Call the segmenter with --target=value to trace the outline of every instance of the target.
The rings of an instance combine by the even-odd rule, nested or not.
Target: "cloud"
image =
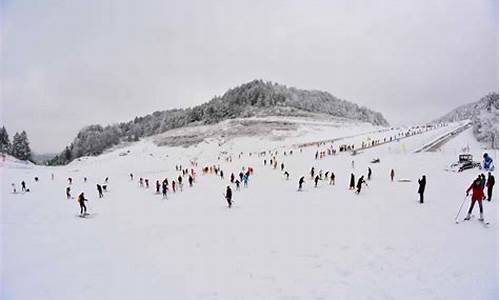
[[[0,77],[2,83],[1,118],[10,132],[27,129],[35,151],[57,151],[70,142],[80,127],[92,123],[107,124],[122,121],[157,110],[191,106],[204,102],[238,84],[257,78],[274,81],[301,88],[326,90],[337,96],[380,111],[393,123],[426,121],[437,117],[460,104],[474,101],[490,91],[498,91],[498,7],[495,1],[447,0],[443,1],[147,1],[113,0],[109,1],[88,0],[84,1],[48,1],[44,3],[2,2],[2,53]]]

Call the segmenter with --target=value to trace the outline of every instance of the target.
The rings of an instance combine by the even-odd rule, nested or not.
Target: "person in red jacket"
[[[471,205],[465,220],[470,220],[472,211],[474,207],[476,201],[478,202],[480,210],[480,216],[479,220],[482,221],[484,220],[483,215],[483,210],[482,201],[487,197],[485,197],[481,183],[481,179],[477,177],[474,181],[468,189],[467,189],[466,193],[467,197],[472,189],[472,194]]]

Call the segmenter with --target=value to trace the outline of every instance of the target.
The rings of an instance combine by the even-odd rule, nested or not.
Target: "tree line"
[[[16,132],[13,137],[12,144],[7,131],[3,125],[0,129],[0,153],[7,154],[11,155],[18,159],[27,161],[31,161],[32,157],[31,150],[29,144],[29,140],[27,134],[24,130],[20,133]]]

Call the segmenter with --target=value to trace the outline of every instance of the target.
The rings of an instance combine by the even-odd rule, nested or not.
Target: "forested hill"
[[[479,100],[456,108],[433,122],[452,122],[470,119],[473,125],[473,131],[474,135],[478,141],[485,143],[486,146],[493,148],[498,148],[499,134],[499,93],[490,93]]]
[[[255,80],[229,90],[224,95],[215,97],[208,102],[191,108],[160,111],[141,117],[137,117],[131,121],[107,126],[93,125],[83,128],[71,144],[49,163],[54,164],[65,164],[77,157],[101,154],[104,150],[113,146],[124,140],[135,141],[142,137],[158,134],[173,129],[196,124],[213,124],[227,119],[265,115],[299,116],[308,113],[318,113],[371,123],[375,125],[388,126],[389,124],[382,114],[338,98],[324,91],[304,90],[261,80]]]

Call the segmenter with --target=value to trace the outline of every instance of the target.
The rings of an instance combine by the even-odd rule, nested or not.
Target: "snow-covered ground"
[[[315,151],[326,149],[329,145],[293,148],[298,143],[348,136],[334,145],[377,139],[397,133],[399,129],[373,133],[377,128],[362,126],[320,128],[302,125],[300,135],[272,141],[264,138],[238,137],[229,140],[211,139],[188,148],[155,146],[151,139],[132,144],[96,157],[84,158],[62,167],[41,167],[8,160],[1,166],[1,299],[498,299],[498,194],[495,188],[493,201],[484,203],[486,220],[491,224],[485,227],[475,219],[458,224],[453,221],[467,188],[480,170],[449,173],[443,169],[457,159],[458,154],[466,144],[477,160],[484,151],[474,139],[470,130],[466,130],[444,145],[441,152],[415,154],[411,152],[451,130],[451,125],[365,150],[355,156],[343,153],[314,160]],[[167,201],[154,193],[154,182],[166,177],[170,180],[178,176],[175,165],[190,167],[190,160],[198,161],[196,182],[192,188],[185,186],[183,192],[169,193]],[[234,192],[235,206],[228,210],[223,194],[229,182],[229,175],[251,165],[255,170],[248,187]],[[92,217],[87,219],[76,217],[79,211],[76,201],[65,197],[68,176],[73,178],[72,193],[85,192]],[[358,179],[369,167],[373,169],[373,178],[358,196],[347,189],[351,171]],[[317,171],[335,171],[336,185],[321,181],[316,189],[308,174],[313,165]],[[254,152],[277,149],[278,169],[262,164],[271,156],[260,157]],[[424,174],[428,177],[424,205],[418,204],[417,179]],[[218,163],[226,176],[221,179],[212,174],[202,175],[201,166]],[[102,199],[97,198],[96,183],[101,183],[109,176],[109,190]],[[19,191],[22,179],[27,182],[30,192],[13,194],[11,184],[15,182]],[[299,176],[307,176],[303,192],[296,192]],[[150,179],[151,188],[140,188],[137,181],[141,177]],[[282,161],[290,175],[288,182],[279,169]],[[392,167],[396,173],[396,180],[392,183],[388,175]],[[497,164],[498,152],[489,152]],[[376,156],[382,161],[377,164],[369,163]],[[132,172],[135,176],[132,182],[128,176]],[[232,162],[222,158],[232,156]],[[411,182],[397,182],[406,178]]]

